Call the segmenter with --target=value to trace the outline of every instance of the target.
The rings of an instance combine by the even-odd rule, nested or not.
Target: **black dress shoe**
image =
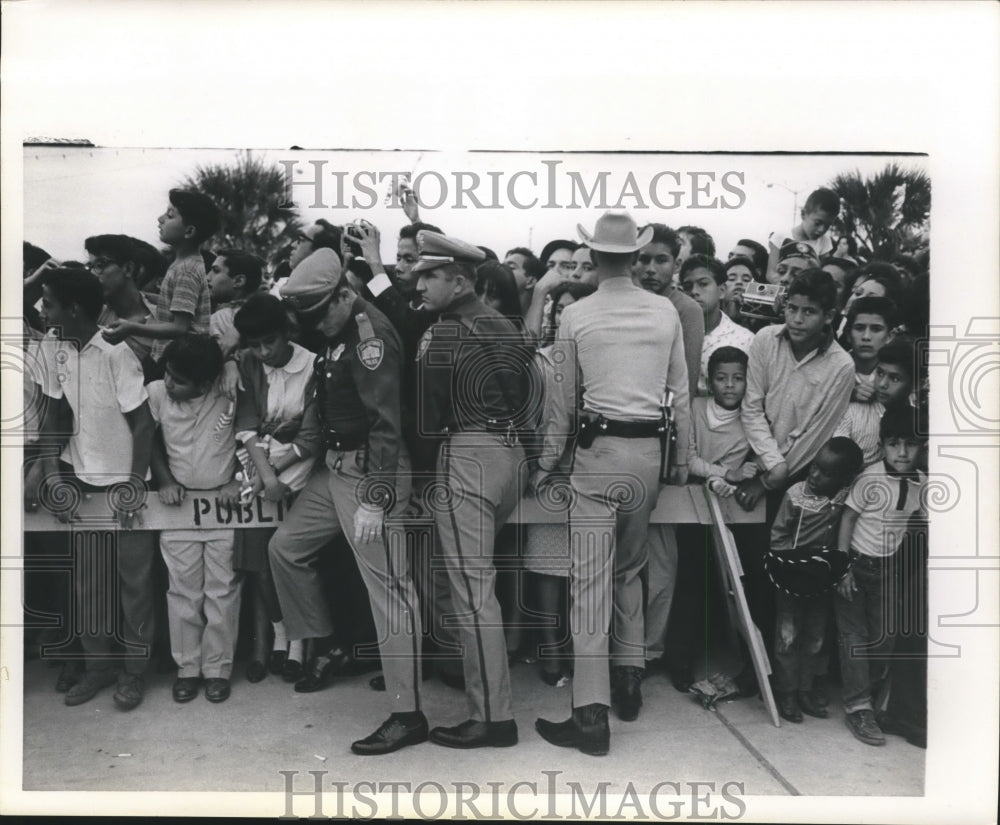
[[[267,664],[269,672],[273,675],[282,675],[284,666],[287,659],[287,650],[272,650],[269,655]]]
[[[289,683],[295,682],[302,678],[303,672],[303,664],[297,660],[286,658],[281,669],[281,675],[284,682]]]
[[[394,713],[370,736],[352,743],[351,748],[352,752],[359,755],[380,755],[390,753],[408,745],[420,744],[428,739],[428,724],[423,712],[416,711],[409,713]]]
[[[793,723],[801,723],[803,720],[803,716],[797,700],[796,694],[793,692],[784,693],[780,692],[775,692],[775,698],[779,714],[781,717]]]
[[[205,682],[205,694],[208,701],[215,703],[220,703],[229,698],[231,690],[229,680],[224,678],[208,678]]]
[[[483,747],[509,747],[518,744],[517,724],[514,719],[496,722],[481,722],[470,719],[454,727],[438,727],[431,730],[429,736],[430,740],[438,744],[448,747],[465,749]]]
[[[183,703],[193,700],[197,695],[201,681],[200,677],[178,677],[175,681],[172,690],[173,699],[179,703]]]
[[[612,667],[612,703],[619,718],[623,721],[634,721],[638,717],[642,702],[641,688],[642,672],[641,668],[630,666]]]
[[[610,746],[610,732],[608,720],[608,707],[602,704],[592,704],[579,708],[575,708],[570,718],[559,723],[537,718],[535,725],[537,731],[547,741],[555,746],[576,748],[585,754],[599,756],[608,754]]]
[[[324,655],[316,658],[310,670],[295,683],[294,690],[299,693],[307,693],[319,691],[329,684],[338,669],[338,662]]]
[[[263,661],[255,660],[248,665],[246,672],[247,681],[253,683],[257,683],[261,681],[267,676],[268,669],[266,665]]]
[[[800,691],[797,698],[800,709],[804,713],[817,718],[828,718],[829,714],[828,710],[817,702],[812,691]]]

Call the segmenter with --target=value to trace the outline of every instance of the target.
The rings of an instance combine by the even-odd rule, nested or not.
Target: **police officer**
[[[343,276],[335,252],[322,248],[295,268],[282,290],[282,297],[295,309],[302,323],[315,327],[326,338],[326,348],[315,360],[317,400],[327,445],[325,460],[314,472],[270,542],[269,551],[276,588],[290,638],[328,639],[333,629],[319,580],[311,566],[317,553],[338,531],[346,534],[369,594],[393,714],[369,737],[352,743],[353,752],[366,755],[386,753],[427,740],[428,724],[420,708],[419,614],[403,551],[386,543],[384,521],[397,505],[404,506],[409,496],[409,476],[400,427],[402,348],[399,337],[386,317],[358,296]],[[317,658],[318,667],[326,667],[322,653]]]
[[[427,449],[415,450],[414,467],[435,467],[443,496],[429,496],[437,539],[448,573],[464,655],[463,668],[471,718],[457,726],[432,728],[429,738],[436,743],[453,748],[502,747],[517,744],[517,728],[512,713],[508,661],[500,607],[495,594],[494,538],[519,500],[526,479],[522,470],[526,457],[517,432],[531,416],[529,405],[531,360],[523,333],[509,320],[487,306],[475,295],[475,265],[486,257],[480,249],[434,232],[422,231],[417,234],[419,257],[413,269],[418,278],[416,288],[425,309],[440,314],[439,319],[424,335],[417,348],[418,386],[418,427]]]
[[[374,303],[392,323],[401,337],[408,367],[404,369],[403,384],[404,398],[411,402],[416,396],[416,351],[422,336],[437,319],[437,314],[424,309],[415,289],[416,276],[408,269],[405,280],[390,280],[381,259],[379,229],[364,219],[344,227],[345,237],[356,243],[373,276],[365,286]],[[410,524],[413,550],[411,573],[423,606],[422,621],[425,631],[430,630],[431,637],[425,654],[435,653],[436,673],[446,685],[465,690],[457,631],[444,623],[444,617],[455,614],[446,570],[433,562],[433,542],[428,534],[422,532],[425,524],[414,522]],[[403,436],[410,444],[416,437],[416,425],[410,404],[403,403]],[[384,689],[384,680],[378,675],[369,682],[376,689]],[[418,224],[430,231],[437,231],[434,226]],[[409,258],[413,250],[406,249],[405,253]]]
[[[660,480],[665,393],[673,392],[678,445],[671,480],[678,484],[686,483],[689,416],[687,372],[678,313],[669,299],[648,292],[631,282],[630,271],[636,251],[651,241],[652,227],[641,234],[628,213],[610,210],[598,220],[594,235],[578,226],[581,237],[593,251],[597,266],[598,292],[565,308],[557,337],[575,352],[583,394],[582,420],[587,422],[586,434],[578,437],[570,479],[574,499],[570,511],[571,605],[570,622],[574,648],[573,709],[570,719],[557,723],[538,718],[536,728],[547,741],[598,756],[609,752],[608,708],[613,695],[621,719],[635,718],[641,703],[640,683],[644,661],[643,607],[640,574],[645,563],[645,542],[650,514],[656,504]],[[577,398],[566,398],[564,420],[552,423],[568,433]],[[613,621],[614,633],[611,645],[613,692],[609,685],[609,627]],[[544,483],[544,471],[538,471],[532,486]],[[574,382],[565,380],[561,385],[571,394]]]

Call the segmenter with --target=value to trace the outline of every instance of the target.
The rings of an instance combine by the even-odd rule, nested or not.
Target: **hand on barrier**
[[[186,496],[186,491],[184,487],[175,481],[167,484],[161,485],[157,492],[158,497],[163,504],[179,506]]]
[[[738,485],[734,496],[737,502],[744,510],[749,511],[753,510],[766,491],[759,477],[753,479],[745,480]]]
[[[717,495],[724,498],[732,497],[737,490],[736,486],[721,478],[717,477],[711,477],[707,482],[709,489]]]

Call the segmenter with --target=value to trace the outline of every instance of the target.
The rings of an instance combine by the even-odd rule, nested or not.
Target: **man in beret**
[[[427,472],[435,469],[439,483],[449,492],[444,502],[427,502],[434,515],[436,540],[448,572],[464,655],[463,668],[471,718],[457,726],[432,728],[429,738],[436,743],[453,748],[504,747],[517,744],[518,734],[512,711],[508,661],[500,606],[495,595],[494,535],[516,506],[526,481],[521,470],[526,456],[518,434],[533,416],[528,404],[532,358],[523,335],[513,322],[486,306],[475,294],[475,265],[486,258],[482,250],[458,240],[424,230],[417,234],[419,258],[412,271],[417,277],[416,289],[425,310],[439,316],[417,345],[418,427],[423,447],[414,453],[414,468]]]
[[[343,276],[336,252],[323,248],[311,254],[295,268],[280,292],[304,325],[315,327],[326,339],[326,349],[315,360],[317,404],[328,452],[270,541],[269,550],[274,580],[290,639],[314,639],[318,654],[303,687],[315,689],[308,681],[322,683],[335,665],[330,614],[312,564],[318,551],[338,532],[343,532],[354,553],[369,594],[393,714],[369,737],[352,743],[352,752],[363,755],[385,754],[426,740],[429,726],[420,708],[419,611],[403,548],[388,546],[384,531],[385,518],[409,499],[408,459],[402,443],[401,410],[402,345],[396,331],[382,313],[360,298]]]
[[[689,389],[680,319],[672,301],[634,284],[630,274],[638,251],[650,243],[655,231],[649,226],[640,234],[632,217],[621,211],[608,211],[598,221],[593,235],[578,226],[582,240],[593,250],[598,281],[597,293],[564,309],[557,338],[575,352],[584,402],[570,482],[574,494],[570,512],[570,624],[574,646],[573,711],[563,723],[537,719],[535,728],[550,743],[595,755],[607,754],[610,746],[608,710],[613,701],[619,717],[627,722],[637,718],[642,701],[640,686],[645,658],[641,572],[646,563],[645,544],[650,515],[658,498],[663,456],[664,398],[671,392],[677,432],[676,461],[670,472],[673,484],[686,483],[689,430]],[[571,432],[577,403],[573,381],[562,381],[565,394],[561,419],[551,423],[557,432]],[[535,489],[546,480],[542,469],[532,481]]]

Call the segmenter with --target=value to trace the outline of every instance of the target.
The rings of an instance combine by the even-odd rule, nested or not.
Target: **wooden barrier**
[[[246,529],[275,527],[286,518],[287,508],[283,503],[273,503],[260,498],[235,507],[222,503],[216,496],[202,496],[190,491],[179,506],[164,505],[153,492],[148,495],[145,508],[141,512],[141,524],[136,523],[132,529],[147,530],[188,529]],[[23,529],[29,532],[91,529],[98,530],[117,530],[106,496],[101,493],[89,493],[79,501],[74,522],[68,523],[60,522],[52,511],[44,509],[23,513]],[[661,488],[657,505],[651,516],[651,523],[664,524],[697,523],[708,525],[713,523],[713,513],[702,486],[689,485],[684,487],[666,486]],[[567,518],[565,506],[544,498],[526,497],[517,505],[508,523],[565,523]],[[730,499],[716,499],[721,520],[729,524],[762,523],[765,517],[763,500],[753,511],[746,512]]]

